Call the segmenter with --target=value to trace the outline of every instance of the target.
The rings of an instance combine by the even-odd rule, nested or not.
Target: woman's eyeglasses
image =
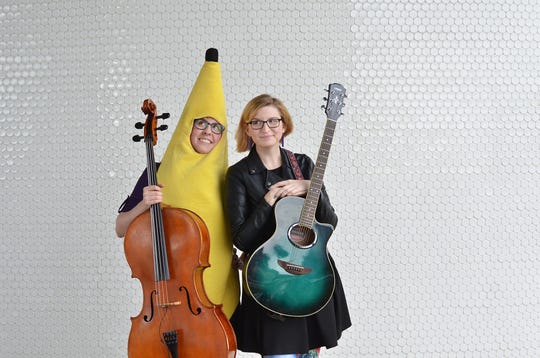
[[[269,128],[275,128],[279,126],[281,121],[282,121],[282,118],[271,118],[265,121],[257,119],[254,119],[248,123],[254,130],[258,130],[263,128],[264,124],[267,124]]]
[[[197,129],[201,130],[205,130],[209,125],[211,129],[211,131],[215,134],[222,134],[225,130],[225,126],[219,123],[215,122],[216,123],[211,123],[205,120],[205,119],[200,118],[194,120],[194,125]]]

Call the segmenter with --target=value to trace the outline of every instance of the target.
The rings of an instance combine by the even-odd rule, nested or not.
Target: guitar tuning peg
[[[170,117],[170,114],[168,113],[162,113],[162,114],[156,117],[156,118],[161,119],[166,119]]]
[[[141,122],[137,122],[135,125],[135,128],[138,129],[142,129],[144,126],[145,125]]]
[[[140,142],[143,138],[143,136],[137,135],[136,135],[132,137],[132,140],[136,142]]]
[[[155,129],[162,131],[166,130],[168,129],[168,125],[162,125],[158,127]]]

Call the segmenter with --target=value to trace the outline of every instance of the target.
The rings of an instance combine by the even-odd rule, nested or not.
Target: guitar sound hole
[[[309,247],[313,245],[315,241],[315,235],[312,229],[298,225],[291,226],[289,233],[289,238],[293,244],[299,247],[305,248]]]

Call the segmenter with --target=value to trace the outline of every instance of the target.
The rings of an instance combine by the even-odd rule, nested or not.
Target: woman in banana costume
[[[204,270],[203,281],[207,295],[214,304],[223,304],[222,310],[229,319],[239,302],[239,286],[238,271],[232,266],[233,252],[232,241],[224,213],[224,202],[223,198],[225,177],[228,166],[227,137],[225,131],[227,122],[220,66],[216,49],[209,49],[206,53],[205,61],[189,97],[160,164],[157,175],[159,186],[148,186],[145,171],[141,176],[132,193],[120,207],[116,222],[116,232],[119,237],[124,236],[131,221],[153,204],[161,202],[165,206],[188,209],[198,214],[207,225],[210,236],[210,267]]]

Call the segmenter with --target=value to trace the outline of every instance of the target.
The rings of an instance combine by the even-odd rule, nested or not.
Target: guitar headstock
[[[344,113],[340,112],[345,105],[344,100],[346,96],[346,90],[341,84],[337,83],[330,83],[328,89],[328,97],[323,98],[328,102],[321,108],[325,109],[326,116],[331,120],[336,121]]]

